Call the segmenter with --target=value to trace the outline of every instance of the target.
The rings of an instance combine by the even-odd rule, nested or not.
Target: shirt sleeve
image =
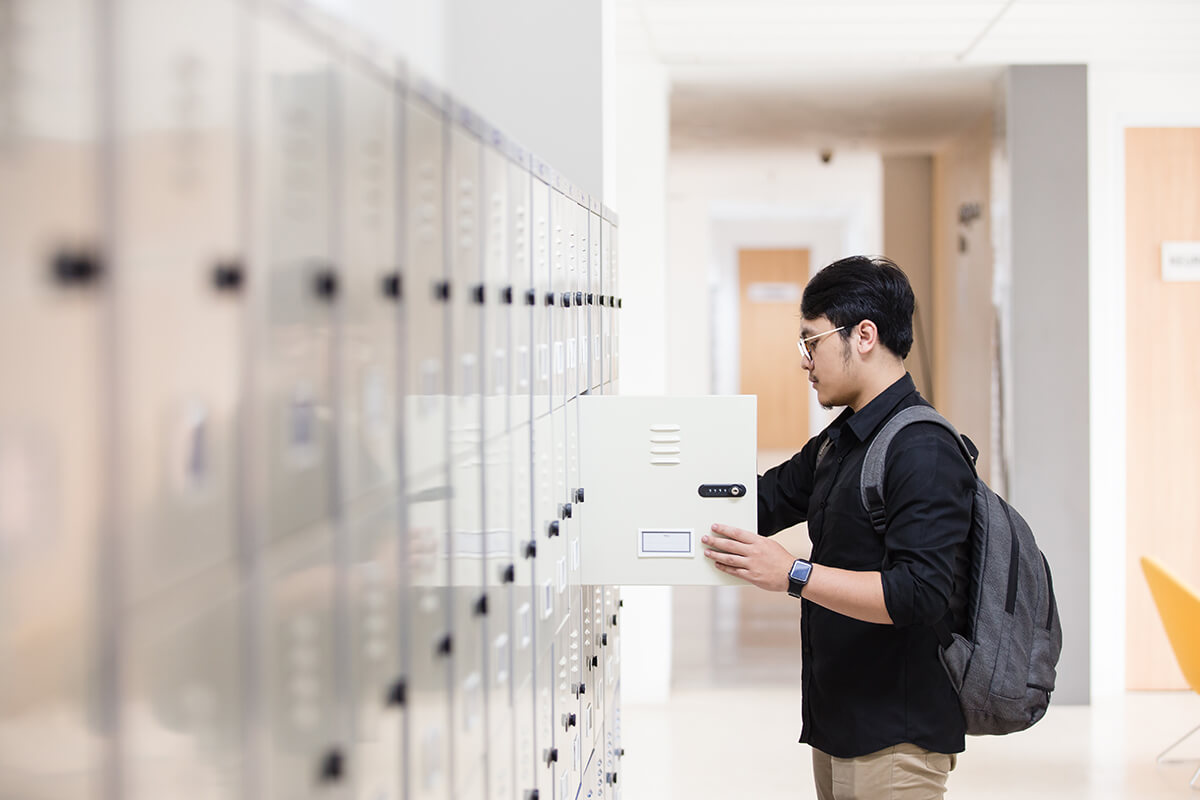
[[[810,500],[813,490],[817,450],[824,436],[818,436],[810,440],[802,450],[787,461],[758,476],[758,531],[760,535],[769,536],[806,520]]]
[[[942,619],[948,610],[953,586],[956,551],[966,543],[972,516],[975,487],[974,474],[949,432],[933,423],[916,423],[902,430],[891,443],[885,468],[884,493],[886,520],[884,539],[886,551],[882,582],[885,604],[892,620],[896,626],[931,625]]]

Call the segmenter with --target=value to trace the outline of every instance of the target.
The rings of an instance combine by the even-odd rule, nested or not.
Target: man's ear
[[[870,320],[863,320],[856,327],[859,334],[858,339],[857,348],[860,355],[865,355],[878,347],[879,343],[878,332],[877,326]]]

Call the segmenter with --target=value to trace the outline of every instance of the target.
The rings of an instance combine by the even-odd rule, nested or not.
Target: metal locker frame
[[[486,630],[488,646],[487,737],[486,779],[488,797],[497,800],[513,800],[516,790],[516,765],[514,727],[514,651],[516,635],[513,624],[515,594],[514,531],[516,477],[512,468],[516,444],[510,423],[511,369],[509,365],[515,313],[508,237],[510,229],[507,141],[499,131],[491,127],[485,132],[483,194],[484,287],[490,302],[485,308],[484,367],[486,388],[483,425],[484,515],[486,521],[485,588],[488,604]]]
[[[601,292],[601,282],[600,278],[603,253],[603,241],[601,209],[600,202],[593,197],[589,210],[589,236],[590,244],[588,264],[588,280],[585,292],[589,362],[588,371],[588,390],[593,393],[602,391],[603,383],[603,352],[601,337],[598,297]]]
[[[264,465],[264,534],[273,543],[325,521],[333,514],[332,473],[336,465],[330,416],[332,380],[331,349],[338,276],[333,259],[332,168],[333,64],[328,53],[307,33],[281,18],[264,12],[253,19],[256,48],[254,120],[254,237],[251,290],[255,317],[256,449]]]
[[[239,3],[220,2],[203,6],[123,0],[115,10],[111,69],[114,76],[112,202],[116,362],[114,396],[118,417],[113,456],[121,475],[116,501],[123,568],[120,627],[121,671],[114,699],[120,703],[121,771],[128,797],[159,797],[165,792],[198,797],[240,785],[244,777],[242,596],[238,588],[237,434],[242,403],[242,306],[238,295],[244,276],[238,232],[243,211],[238,177],[242,103],[237,90],[245,55],[238,48],[247,19]]]
[[[524,149],[510,141],[506,147],[509,158],[508,201],[510,272],[514,297],[511,320],[509,427],[512,433],[513,514],[514,560],[512,623],[513,689],[514,790],[516,800],[525,800],[529,791],[537,787],[538,757],[536,746],[536,697],[534,681],[538,655],[535,645],[536,611],[536,590],[534,578],[534,557],[526,548],[537,543],[533,521],[532,422],[533,400],[533,305],[525,299],[534,293],[533,268],[534,227],[533,220],[531,158]]]
[[[121,275],[116,284],[119,433],[118,451],[122,467],[120,506],[126,603],[138,603],[184,579],[236,558],[237,432],[240,426],[242,315],[240,288],[244,271],[238,242],[242,198],[239,188],[239,57],[231,52],[244,21],[242,5],[229,0],[203,4],[119,0],[115,35],[122,44],[113,54],[118,91],[114,99],[116,165],[113,190],[116,226],[114,263]],[[180,110],[179,96],[192,97],[191,112]]]
[[[342,276],[336,261],[335,168],[337,65],[317,20],[277,14],[268,9],[253,14],[253,163],[255,167],[251,296],[256,328],[253,367],[256,423],[254,492],[247,499],[257,524],[256,576],[262,581],[254,596],[261,601],[253,691],[259,693],[262,753],[255,772],[260,796],[298,798],[329,794],[340,777],[347,736],[343,715],[338,614],[341,574],[336,521],[335,378],[333,370],[336,308]]]
[[[402,366],[399,305],[403,287],[400,265],[400,152],[402,120],[397,68],[352,49],[346,53],[339,82],[341,121],[341,238],[345,283],[339,339],[339,421],[341,512],[346,596],[339,621],[346,665],[345,713],[349,716],[351,773],[357,797],[390,800],[402,797],[401,772],[394,760],[402,751],[405,670],[401,662],[402,611],[407,597],[401,590],[399,488],[401,484],[399,397]]]
[[[481,234],[483,155],[483,123],[469,108],[452,102],[446,133],[447,181],[445,231],[450,280],[455,290],[450,303],[450,388],[449,439],[450,443],[452,626],[455,643],[452,659],[454,678],[451,696],[451,713],[455,728],[452,790],[455,798],[483,798],[487,747],[487,695],[490,687],[488,662],[486,577],[488,541],[484,505],[482,398],[483,307],[486,301]]]
[[[6,383],[0,395],[0,493],[6,497],[0,515],[0,711],[13,745],[0,752],[0,796],[82,796],[112,772],[104,757],[112,727],[114,675],[105,665],[113,655],[112,644],[94,635],[114,625],[114,597],[102,591],[113,566],[104,558],[115,540],[110,501],[115,472],[109,460],[111,300],[109,284],[103,281],[106,230],[98,202],[104,174],[100,137],[101,74],[95,70],[102,20],[94,1],[10,4],[0,39],[6,57],[0,101],[15,112],[24,93],[37,86],[53,86],[58,95],[54,116],[8,114],[0,150],[0,293],[0,359]],[[53,587],[54,602],[47,602],[47,587]]]
[[[407,620],[401,623],[406,632],[407,690],[404,786],[407,796],[416,800],[449,800],[453,727],[450,715],[451,675],[450,659],[455,645],[450,618],[449,491],[446,370],[448,306],[451,289],[444,254],[445,132],[445,99],[439,90],[418,76],[411,76],[406,86],[403,117],[404,233],[406,277],[402,337],[406,345],[404,440],[405,539],[403,589],[407,594]]]

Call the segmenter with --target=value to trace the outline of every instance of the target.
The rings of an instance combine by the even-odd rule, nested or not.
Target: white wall
[[[882,164],[877,152],[837,151],[831,164],[822,164],[815,150],[782,151],[675,151],[672,155],[668,179],[668,250],[667,349],[669,356],[667,389],[670,394],[707,394],[713,391],[737,391],[729,376],[738,374],[737,263],[736,252],[739,247],[811,247],[814,270],[841,256],[882,251]],[[814,421],[825,417],[817,412]]]
[[[447,82],[450,91],[593,197],[600,197],[603,187],[602,75],[604,67],[602,0],[523,0],[517,4],[488,0],[445,0]]]
[[[1091,536],[1091,684],[1093,701],[1118,697],[1125,692],[1126,568],[1126,464],[1125,237],[1124,128],[1134,126],[1200,126],[1200,71],[1143,72],[1094,65],[1088,75],[1088,166],[1090,197],[1088,212],[1091,261],[1089,287],[1090,388]]]
[[[614,156],[609,181],[612,186],[612,203],[620,217],[618,245],[620,288],[623,305],[620,343],[621,393],[628,395],[663,395],[666,391],[666,259],[665,208],[669,129],[669,83],[664,67],[648,58],[625,58],[607,78],[614,90],[609,96],[611,134],[609,140]],[[670,688],[671,661],[672,590],[668,587],[622,587],[627,612],[623,618],[622,647],[622,698],[629,703],[659,703],[667,701]]]

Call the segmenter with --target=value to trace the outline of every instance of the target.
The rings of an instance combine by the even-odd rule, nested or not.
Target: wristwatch
[[[799,598],[812,573],[813,565],[810,561],[801,558],[795,560],[789,572],[788,579],[788,594],[793,597]]]

